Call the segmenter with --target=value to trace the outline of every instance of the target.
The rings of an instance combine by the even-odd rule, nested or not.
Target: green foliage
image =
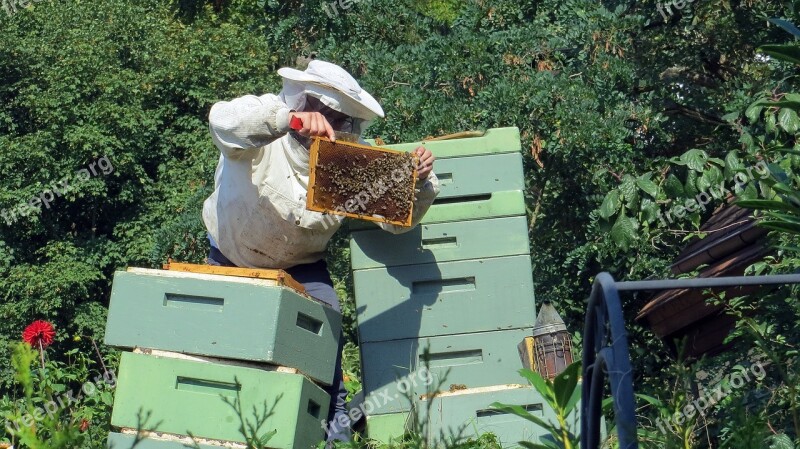
[[[579,425],[576,420],[576,407],[580,399],[581,391],[578,381],[581,369],[581,362],[574,362],[552,380],[544,379],[539,373],[526,369],[520,370],[520,374],[536,389],[555,414],[557,422],[549,422],[535,415],[521,406],[496,403],[491,405],[495,408],[516,415],[534,423],[550,433],[553,439],[542,439],[540,443],[525,441],[518,442],[526,448],[535,449],[571,449],[580,447],[580,438],[574,431]]]
[[[757,223],[771,231],[778,250],[778,255],[750,268],[755,272],[778,273],[795,270],[800,263],[800,175],[800,161],[797,140],[800,130],[800,119],[797,114],[800,103],[800,93],[787,92],[769,97],[762,95],[748,108],[754,111],[749,117],[753,131],[747,143],[761,151],[770,161],[770,176],[763,180],[760,192],[762,199],[746,197],[736,204],[762,212]],[[800,328],[800,310],[797,303],[798,286],[788,286],[769,293],[760,295],[751,303],[736,299],[726,306],[727,312],[738,320],[734,337],[740,337],[765,354],[773,363],[780,382],[773,392],[773,401],[781,404],[779,415],[785,431],[789,432],[797,438],[800,434],[800,405],[797,398],[800,393],[800,367],[797,362],[797,333]],[[800,44],[795,42],[785,45],[764,45],[759,50],[778,61],[800,64],[800,58],[796,57]],[[796,28],[784,21],[781,26],[793,33]]]
[[[0,399],[0,416],[5,421],[4,436],[0,440],[14,445],[19,448],[42,449],[97,449],[104,448],[110,422],[111,408],[116,379],[112,372],[94,374],[89,369],[90,361],[74,348],[65,354],[75,360],[69,364],[49,360],[41,367],[39,352],[24,343],[13,344],[12,366],[22,397],[6,396]]]
[[[463,1],[453,0],[421,0],[412,4],[419,13],[440,21],[449,25],[458,17],[460,7]]]

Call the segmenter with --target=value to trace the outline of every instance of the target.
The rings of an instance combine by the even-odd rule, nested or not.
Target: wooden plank
[[[305,288],[290,275],[283,270],[275,269],[265,269],[234,267],[226,267],[210,265],[205,265],[171,262],[163,265],[164,270],[230,276],[263,279],[271,279],[276,281],[280,285],[284,285],[300,293],[306,294]]]
[[[225,364],[231,366],[236,366],[293,374],[304,374],[296,368],[289,367],[271,364],[248,362],[239,360],[205,356],[201,356],[161,350],[137,347],[132,350],[133,353],[185,360],[206,363],[212,363]]]
[[[142,431],[138,433],[136,429],[124,428],[117,432],[110,432],[107,442],[107,449],[187,449],[191,448],[196,449],[247,449],[247,445],[240,443],[206,439],[174,434]]]
[[[482,137],[476,137],[459,139],[435,141],[423,141],[386,145],[381,147],[404,151],[412,151],[419,146],[423,146],[427,148],[439,159],[479,155],[503,153],[521,153],[521,145],[519,129],[514,127],[488,129]]]

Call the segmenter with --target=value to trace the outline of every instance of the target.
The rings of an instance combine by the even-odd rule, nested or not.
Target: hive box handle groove
[[[208,394],[231,396],[236,392],[241,391],[241,385],[236,383],[217,381],[178,376],[175,389],[186,391]]]
[[[453,204],[460,203],[465,203],[491,200],[492,196],[491,192],[486,194],[481,194],[460,196],[443,198],[438,198],[434,200],[433,205]]]
[[[453,174],[451,173],[444,173],[440,174],[436,174],[437,178],[442,186],[449,184],[453,182]]]
[[[452,351],[448,352],[432,353],[428,354],[428,362],[430,367],[440,367],[483,363],[483,353],[481,349],[476,349],[474,350]],[[420,363],[424,363],[424,354],[419,354]]]
[[[165,307],[169,307],[196,310],[201,311],[222,312],[224,305],[224,298],[198,296],[170,293],[166,293],[163,304]]]
[[[436,238],[422,239],[422,248],[425,249],[439,248],[452,247],[458,247],[457,237],[453,236],[454,237],[442,237]]]
[[[441,293],[459,291],[475,290],[475,276],[471,277],[466,277],[446,279],[441,279],[421,281],[415,281],[412,285],[412,293],[415,294]]]
[[[316,419],[319,419],[320,417],[321,406],[313,400],[309,400],[307,410],[308,413]]]
[[[516,417],[513,413],[505,412],[501,410],[495,410],[490,408],[488,409],[475,410],[475,416],[479,419],[484,418],[485,421],[487,417],[488,418],[499,418],[505,415],[512,419],[516,419]],[[541,402],[536,404],[528,404],[521,406],[527,412],[538,412],[539,415],[542,415],[542,406]]]
[[[323,326],[323,322],[314,318],[309,316],[302,313],[298,313],[296,325],[301,328],[317,335],[321,335],[322,328]]]

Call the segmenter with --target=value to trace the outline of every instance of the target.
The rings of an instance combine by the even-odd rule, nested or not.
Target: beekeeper
[[[209,113],[210,134],[221,154],[215,174],[215,190],[204,203],[203,218],[212,245],[207,263],[214,265],[284,269],[306,288],[309,294],[340,310],[339,302],[323,257],[328,241],[341,225],[343,217],[310,211],[305,208],[309,177],[309,148],[312,136],[326,136],[334,140],[334,130],[361,135],[373,119],[385,116],[381,106],[370,94],[363,90],[352,76],[339,66],[320,60],[311,60],[305,72],[285,67],[277,71],[283,79],[283,90],[277,94],[250,95],[214,104]],[[439,191],[438,181],[432,170],[435,157],[422,145],[413,152],[419,157],[417,192],[413,207],[413,222],[411,228],[382,223],[378,225],[389,232],[400,233],[410,230],[421,220]],[[330,390],[332,401],[327,440],[349,440],[349,430],[340,424],[346,423],[345,397],[347,393],[343,386],[339,354],[334,384]],[[290,130],[290,119],[299,118],[304,127],[296,132]]]

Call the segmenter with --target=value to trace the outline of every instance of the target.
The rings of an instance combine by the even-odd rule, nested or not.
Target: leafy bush
[[[42,449],[96,449],[105,448],[105,440],[108,434],[116,378],[113,371],[97,372],[89,369],[93,363],[76,349],[69,350],[63,354],[71,359],[71,364],[49,360],[40,366],[40,354],[26,343],[18,343],[13,346],[12,366],[19,389],[0,399],[0,415],[4,421],[4,436],[1,440],[21,448]]]

